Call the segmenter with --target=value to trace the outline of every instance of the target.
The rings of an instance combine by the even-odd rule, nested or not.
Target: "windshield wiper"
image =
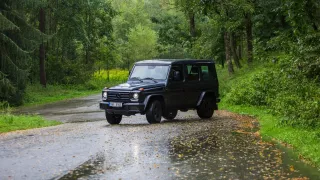
[[[141,79],[144,80],[151,80],[155,82],[156,84],[157,82],[154,78],[148,77]]]
[[[133,77],[129,79],[132,80],[137,80],[141,82],[144,82],[138,77]]]

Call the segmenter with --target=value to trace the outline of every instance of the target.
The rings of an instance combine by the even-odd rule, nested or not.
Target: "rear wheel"
[[[162,116],[164,116],[162,117],[168,120],[173,120],[176,116],[178,111],[176,110],[168,110],[164,112]]]
[[[153,100],[147,109],[146,116],[147,120],[150,124],[159,123],[161,122],[162,111],[162,107],[161,103],[157,100]]]
[[[118,124],[120,123],[122,119],[122,115],[114,114],[109,114],[107,111],[105,112],[106,118],[109,124]]]
[[[207,119],[212,117],[214,112],[214,105],[212,99],[208,97],[205,97],[198,108],[197,107],[197,112],[198,116],[202,119]]]

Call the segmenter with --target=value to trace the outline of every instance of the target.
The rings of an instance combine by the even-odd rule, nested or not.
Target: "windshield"
[[[130,77],[130,79],[134,79],[135,78],[143,80],[144,79],[149,78],[159,80],[165,80],[167,79],[168,69],[169,71],[169,66],[162,66],[156,65],[158,66],[152,65],[146,65],[142,66],[135,66],[133,71]]]

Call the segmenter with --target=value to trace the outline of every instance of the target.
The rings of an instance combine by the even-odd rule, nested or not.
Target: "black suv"
[[[139,113],[146,116],[148,123],[159,123],[162,117],[170,121],[175,118],[178,110],[185,112],[191,109],[196,109],[200,118],[211,118],[214,111],[218,109],[217,103],[221,100],[219,98],[218,81],[215,66],[213,60],[146,60],[135,63],[130,73],[127,83],[121,84],[117,86],[103,89],[102,94],[102,101],[99,108],[105,110],[106,119],[111,124],[120,124],[123,115],[129,116]]]

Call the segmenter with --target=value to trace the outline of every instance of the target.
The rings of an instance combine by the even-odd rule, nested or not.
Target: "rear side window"
[[[187,73],[187,78],[186,76],[187,81],[199,81],[199,75],[200,75],[199,71],[199,67],[195,65],[188,65],[186,66],[187,68],[186,67]]]
[[[201,67],[201,80],[205,81],[209,81],[211,78],[211,74],[209,70],[209,66],[203,65]]]

